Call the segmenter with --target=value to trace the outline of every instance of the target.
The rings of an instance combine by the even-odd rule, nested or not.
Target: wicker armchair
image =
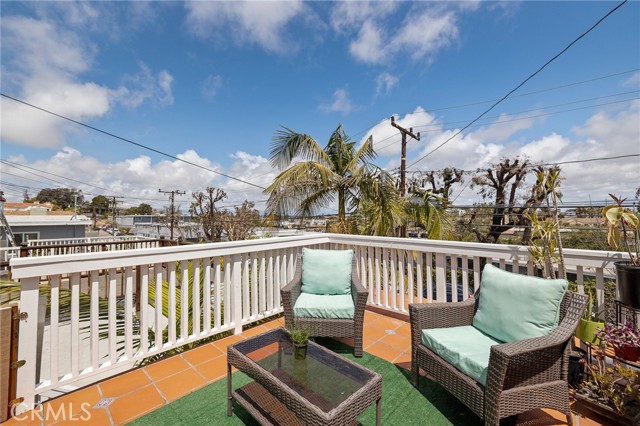
[[[368,290],[361,284],[357,273],[355,256],[352,263],[351,284],[351,295],[353,299],[355,310],[353,319],[332,319],[316,318],[294,317],[294,308],[297,299],[301,292],[302,265],[303,259],[301,254],[298,254],[297,259],[295,276],[287,286],[281,289],[281,295],[285,317],[285,326],[289,328],[296,324],[310,327],[312,331],[311,335],[319,337],[348,337],[354,339],[354,355],[357,357],[362,357],[364,312],[368,294]]]
[[[572,424],[567,380],[571,337],[580,319],[587,302],[587,297],[570,291],[566,292],[561,302],[559,324],[555,330],[545,336],[491,346],[486,387],[461,372],[420,342],[422,329],[453,327],[471,325],[478,305],[480,291],[474,297],[462,302],[450,303],[409,304],[412,342],[412,379],[415,386],[419,387],[419,368],[423,369],[428,375],[445,388],[485,421],[485,425],[499,425],[500,419],[538,408],[551,408],[566,414],[568,423]]]

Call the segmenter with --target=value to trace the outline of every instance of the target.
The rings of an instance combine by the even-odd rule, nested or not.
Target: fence
[[[535,272],[526,247],[488,244],[328,234],[310,234],[299,236],[234,242],[12,259],[11,264],[13,276],[21,281],[20,310],[27,315],[21,322],[18,358],[26,363],[19,370],[17,395],[24,398],[24,407],[31,407],[39,394],[89,378],[105,377],[144,359],[225,332],[242,333],[242,326],[279,314],[282,310],[279,291],[293,276],[297,254],[305,247],[341,249],[354,249],[361,281],[369,288],[369,305],[401,315],[408,313],[408,303],[465,299],[478,286],[482,263],[491,262],[502,268],[531,274]],[[624,254],[578,250],[565,250],[565,259],[578,284],[578,291],[584,291],[585,277],[594,277],[600,306],[604,304],[605,279],[613,277],[609,269],[613,261],[623,258]],[[49,316],[45,315],[43,300],[49,307]]]

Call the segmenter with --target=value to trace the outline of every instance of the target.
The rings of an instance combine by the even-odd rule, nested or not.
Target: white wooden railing
[[[65,245],[87,243],[115,242],[134,241],[148,239],[147,237],[126,235],[117,237],[111,236],[92,237],[72,238],[39,239],[29,240],[27,241],[28,246],[37,246],[60,245]]]
[[[403,314],[408,313],[408,304],[416,302],[446,302],[448,288],[451,300],[458,300],[459,287],[463,300],[478,286],[482,261],[488,261],[502,268],[533,274],[534,270],[526,248],[518,246],[329,234],[310,234],[298,236],[211,244],[11,259],[12,277],[21,281],[20,311],[21,315],[18,358],[26,362],[18,371],[17,396],[24,398],[23,408],[32,407],[38,396],[47,391],[94,377],[103,378],[148,357],[225,332],[242,333],[242,326],[282,313],[279,290],[293,277],[297,253],[304,247],[340,249],[354,248],[361,282],[369,289],[369,305]],[[613,261],[624,258],[624,254],[581,250],[564,250],[569,271],[575,274],[580,292],[586,276],[595,276],[599,304],[604,305],[604,280],[613,277]],[[49,297],[50,317],[45,319],[42,303],[43,295]],[[155,282],[165,282],[168,295],[163,307],[162,290]],[[61,311],[62,301],[70,301],[70,309]],[[155,309],[150,307],[150,298],[159,301]]]

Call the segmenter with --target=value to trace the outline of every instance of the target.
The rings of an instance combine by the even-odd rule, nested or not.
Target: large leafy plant
[[[630,259],[630,264],[634,266],[640,266],[640,229],[639,227],[640,219],[638,215],[628,208],[624,207],[623,204],[626,198],[617,197],[612,194],[608,194],[614,200],[615,204],[604,207],[602,213],[608,224],[608,242],[612,247],[617,249],[621,247],[628,252]]]

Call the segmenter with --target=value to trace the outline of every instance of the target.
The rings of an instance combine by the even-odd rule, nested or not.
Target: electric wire
[[[567,51],[574,45],[588,34],[612,14],[629,1],[627,0],[623,0],[622,2],[612,9],[589,28],[575,39],[549,60],[515,87],[497,101],[473,120],[435,148],[406,167],[407,169],[411,167],[436,151],[458,136],[465,130],[479,120],[485,115],[506,99],[513,93],[546,68],[550,64]]]

